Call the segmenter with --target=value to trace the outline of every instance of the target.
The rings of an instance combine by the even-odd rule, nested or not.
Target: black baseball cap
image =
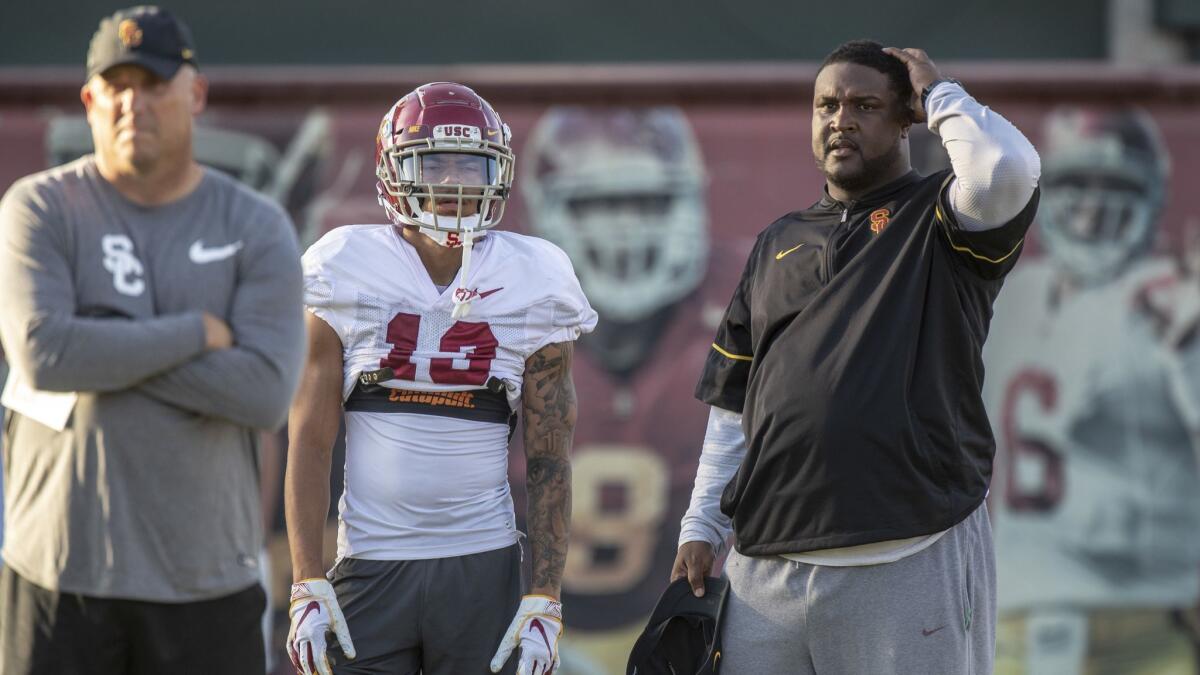
[[[191,32],[185,24],[166,10],[148,5],[122,9],[103,19],[91,41],[87,57],[87,79],[117,65],[130,64],[142,66],[164,79],[170,80],[184,63],[196,66],[195,51]]]
[[[698,598],[693,594],[688,578],[684,577],[669,585],[660,598],[645,629],[633,647],[627,666],[626,675],[713,675],[718,672],[721,655],[720,622],[729,588],[727,579],[709,577],[705,579],[705,596]]]

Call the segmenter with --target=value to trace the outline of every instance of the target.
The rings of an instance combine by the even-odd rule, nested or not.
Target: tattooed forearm
[[[569,457],[577,411],[574,385],[571,376],[572,342],[545,346],[530,357],[526,364],[523,394],[524,422],[524,442],[527,459],[528,525],[532,564],[532,592],[558,597],[567,552],[571,505],[571,472]]]

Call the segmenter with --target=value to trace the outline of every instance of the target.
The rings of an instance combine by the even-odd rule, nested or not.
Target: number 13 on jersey
[[[418,349],[422,316],[408,313],[399,313],[387,325],[386,340],[393,348],[380,363],[380,368],[393,368],[395,379],[430,382],[437,384],[485,386],[499,344],[489,325],[484,322],[457,321],[441,336],[437,352]]]

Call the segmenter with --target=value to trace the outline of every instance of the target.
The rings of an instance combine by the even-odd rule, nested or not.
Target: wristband
[[[954,78],[940,78],[935,80],[925,87],[921,93],[921,107],[927,111],[927,100],[933,89],[940,84],[945,83],[952,83],[962,86],[962,83],[958,80]]]

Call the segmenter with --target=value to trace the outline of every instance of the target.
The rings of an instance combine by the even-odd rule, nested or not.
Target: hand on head
[[[915,122],[924,122],[927,118],[927,114],[922,104],[922,94],[926,87],[941,77],[941,73],[924,50],[913,48],[903,48],[885,47],[882,51],[904,63],[909,72],[913,93],[910,104]]]

